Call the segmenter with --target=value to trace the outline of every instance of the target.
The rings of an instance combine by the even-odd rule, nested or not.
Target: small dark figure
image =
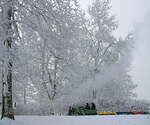
[[[16,109],[16,103],[15,101],[14,106]]]
[[[90,107],[88,103],[86,103],[86,107],[84,108],[89,109],[90,109]]]
[[[71,107],[71,105],[69,108],[68,115],[72,115],[73,111]]]
[[[75,114],[75,109],[76,108],[72,107],[72,114]]]
[[[92,105],[91,109],[96,109],[96,107],[94,103],[91,103]]]

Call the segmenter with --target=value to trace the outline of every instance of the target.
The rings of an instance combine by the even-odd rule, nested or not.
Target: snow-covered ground
[[[0,121],[0,125],[150,125],[150,115],[107,115],[105,116],[18,116],[14,117],[17,119],[15,121],[7,119],[1,120]]]

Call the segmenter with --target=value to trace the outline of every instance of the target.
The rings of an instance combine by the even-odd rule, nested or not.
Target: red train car
[[[145,112],[141,111],[133,111],[132,114],[145,114]]]

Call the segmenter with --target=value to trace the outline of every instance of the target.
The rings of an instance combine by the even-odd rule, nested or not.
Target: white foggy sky
[[[135,82],[138,86],[136,90],[137,93],[139,98],[142,99],[146,99],[150,100],[150,51],[150,24],[150,0],[111,0],[112,10],[111,8],[111,13],[116,16],[116,20],[118,21],[119,25],[119,27],[115,33],[117,36],[121,36],[124,37],[130,32],[134,33],[136,40],[135,46],[133,54],[133,60],[131,69],[131,74],[133,78],[134,84]],[[79,0],[81,7],[86,10],[88,5],[92,3],[93,0]]]

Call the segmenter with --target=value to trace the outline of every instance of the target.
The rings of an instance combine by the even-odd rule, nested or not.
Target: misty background
[[[121,36],[121,37],[125,37],[129,32],[133,33],[135,39],[135,43],[133,51],[133,59],[131,69],[131,73],[134,83],[138,85],[137,89],[136,87],[136,92],[138,96],[139,99],[143,99],[150,100],[150,92],[149,90],[150,86],[149,81],[150,83],[150,76],[149,78],[150,70],[150,58],[149,53],[150,41],[150,37],[149,32],[150,34],[150,27],[149,29],[150,23],[150,1],[148,0],[111,0],[111,6],[112,4],[111,12],[114,16],[115,14],[116,19],[118,22],[119,26],[117,30],[116,30],[114,34],[118,37]],[[91,4],[93,0],[79,0],[81,6],[86,12],[89,4],[90,5]]]
[[[147,0],[143,1],[139,1],[135,0],[131,1],[101,0],[57,0],[51,1],[47,0],[41,1],[38,0],[34,1],[9,1],[2,0],[0,3],[0,19],[3,22],[0,27],[0,58],[0,76],[2,76],[1,81],[0,88],[2,88],[1,94],[2,118],[7,117],[14,120],[14,115],[77,115],[81,115],[79,114],[86,115],[86,111],[78,113],[78,107],[83,107],[87,109],[94,109],[95,115],[101,112],[126,112],[136,114],[132,111],[143,111],[138,113],[149,113],[150,101],[149,97],[150,93],[148,88],[149,76],[148,78],[149,70],[148,46],[149,34],[149,3]],[[73,108],[77,109],[75,112]]]

